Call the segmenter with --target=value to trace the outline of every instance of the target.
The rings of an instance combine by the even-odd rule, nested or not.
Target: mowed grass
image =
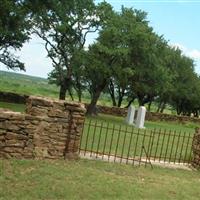
[[[179,124],[163,122],[145,122],[146,129],[138,129],[131,126],[126,125],[123,118],[119,117],[112,116],[106,115],[101,115],[97,117],[91,117],[86,119],[83,131],[81,149],[86,152],[89,151],[96,152],[99,154],[103,154],[126,158],[133,158],[137,159],[141,157],[144,158],[150,158],[156,160],[168,162],[190,162],[192,157],[192,153],[191,149],[193,136],[195,130],[193,129],[198,125],[194,124]]]
[[[17,104],[4,102],[0,102],[0,108],[10,109],[11,110],[17,112],[24,112],[25,110],[25,105],[23,104]]]
[[[156,122],[149,121],[145,121],[145,127],[148,129],[155,129],[153,128],[160,129],[173,130],[193,133],[195,128],[198,127],[200,127],[200,124],[198,123],[186,123],[182,124],[175,121],[173,122],[158,121]],[[87,118],[90,119],[99,120],[97,121],[112,123],[120,125],[126,125],[125,121],[125,117],[120,117],[111,115],[99,114],[98,116],[94,117],[95,116]]]
[[[107,163],[107,162],[83,160],[75,161],[62,161],[16,160],[0,160],[0,199],[5,200],[34,200],[51,199],[55,200],[68,199],[72,200],[85,199],[147,199],[153,200],[157,199],[162,200],[172,199],[181,200],[199,200],[200,194],[200,173],[196,171],[192,171],[168,169],[154,167],[154,169],[140,167],[133,167],[130,165]]]

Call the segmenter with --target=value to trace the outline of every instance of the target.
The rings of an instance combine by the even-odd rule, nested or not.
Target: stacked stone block
[[[196,128],[195,135],[194,135],[192,147],[193,157],[192,163],[193,167],[197,168],[195,169],[200,169],[200,128]]]
[[[27,101],[26,114],[11,112],[0,112],[0,157],[7,158],[16,157],[14,158],[52,159],[75,158],[78,156],[78,152],[80,143],[80,138],[82,131],[84,120],[85,113],[85,109],[82,104],[63,101],[58,101],[37,97],[29,97]]]

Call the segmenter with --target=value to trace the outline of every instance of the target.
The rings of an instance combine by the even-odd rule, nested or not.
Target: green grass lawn
[[[135,199],[166,200],[170,199],[183,200],[199,200],[200,194],[200,173],[195,171],[191,171],[159,168],[154,166],[154,169],[139,167],[133,167],[129,165],[108,163],[99,161],[80,160],[78,161],[62,161],[16,160],[0,160],[0,200],[35,200],[50,199],[55,200],[68,199],[72,200],[85,199]]]
[[[149,121],[145,121],[145,127],[148,129],[155,129],[153,128],[162,129],[173,130],[193,133],[195,128],[198,127],[200,127],[200,124],[198,123],[187,123],[183,124],[175,122],[167,122],[161,121],[155,122]],[[120,117],[111,115],[100,114],[96,117],[90,117],[87,119],[97,119],[98,121],[112,123],[120,125],[125,125],[125,119],[124,117]]]
[[[6,108],[16,112],[24,112],[25,110],[25,105],[23,104],[17,104],[4,102],[0,102],[0,108]]]

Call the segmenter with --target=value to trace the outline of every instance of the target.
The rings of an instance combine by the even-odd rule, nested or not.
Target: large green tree
[[[93,63],[90,57],[90,63],[86,66],[90,72],[90,68],[95,69],[97,72],[92,74],[97,74],[99,68],[101,68],[99,74],[104,78],[98,79],[94,76],[89,76],[87,80],[92,80],[91,88],[93,88],[93,95],[91,101],[91,103],[88,107],[87,113],[92,114],[95,110],[95,106],[98,99],[102,91],[113,81],[117,88],[113,88],[113,94],[117,91],[118,105],[120,106],[121,103],[128,86],[128,81],[134,73],[135,67],[137,65],[136,58],[133,57],[133,50],[135,55],[140,53],[141,48],[146,48],[146,46],[141,44],[139,41],[143,41],[146,36],[151,30],[146,19],[146,13],[136,10],[126,8],[122,7],[121,12],[113,12],[109,19],[107,20],[99,34],[96,45],[95,43],[89,51],[88,54],[93,56]],[[91,65],[97,65],[98,62],[98,68]],[[132,45],[134,40],[134,46]],[[108,88],[111,90],[111,87]],[[112,97],[113,99],[116,97]]]
[[[33,28],[33,32],[42,39],[44,40],[45,44],[45,48],[47,52],[48,57],[51,59],[54,69],[49,75],[49,79],[53,82],[60,86],[60,99],[65,99],[66,91],[69,91],[72,85],[73,65],[74,56],[85,47],[87,36],[90,33],[96,32],[99,27],[100,19],[100,12],[102,17],[105,14],[101,12],[104,3],[97,7],[92,0],[73,0],[69,1],[63,0],[51,0],[41,1],[37,0],[35,1],[29,1],[29,6],[32,11]]]
[[[23,63],[19,61],[17,57],[13,54],[13,50],[15,50],[20,49],[25,41],[28,40],[29,36],[29,24],[27,20],[27,11],[24,5],[24,1],[18,0],[0,0],[0,63],[4,64],[7,67],[13,69],[19,69],[24,70],[25,68]]]

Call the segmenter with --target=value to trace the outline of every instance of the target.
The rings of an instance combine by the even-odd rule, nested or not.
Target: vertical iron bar
[[[106,144],[107,142],[107,138],[109,127],[109,123],[107,122],[106,135],[105,136],[104,145],[102,159],[104,158]]]
[[[166,132],[166,128],[164,131],[162,143],[161,148],[159,159],[159,163],[161,160],[161,159],[163,151],[164,144]]]
[[[125,143],[127,132],[127,125],[124,133],[124,138],[122,148],[122,150],[120,162],[121,164],[123,156],[124,152],[124,149]]]
[[[173,140],[171,146],[171,150],[169,160],[169,164],[171,162],[172,154],[173,154],[174,144],[176,136],[176,129],[173,133]]]
[[[188,138],[186,148],[185,156],[184,157],[184,161],[182,162],[186,163],[186,158],[187,156],[189,143],[191,138],[190,139],[190,135],[189,133]],[[188,158],[188,162],[189,164],[189,160]]]
[[[97,120],[96,120],[94,125],[94,129],[92,142],[91,146],[90,157],[92,156],[94,143],[95,138],[96,134],[96,132]]]
[[[182,143],[180,154],[179,163],[181,162],[182,153],[185,139],[186,132],[184,132]],[[183,160],[183,159],[182,158],[182,160]]]
[[[149,141],[147,150],[146,152],[146,148],[145,150],[144,148],[146,156],[145,167],[146,167],[147,162],[148,158],[150,160],[149,156],[149,152],[151,141],[152,135],[152,131],[151,129],[149,137]],[[147,135],[147,137],[148,137],[148,136]]]
[[[180,130],[179,132],[178,139],[176,147],[175,155],[174,164],[176,161],[178,151],[180,138],[181,132]]]
[[[169,143],[171,135],[171,129],[168,134],[167,144],[166,149],[165,155],[164,158],[164,162],[166,162],[167,155]]]
[[[99,138],[97,147],[96,158],[98,157],[99,152],[99,148],[101,140],[101,136],[103,127],[103,122],[101,122],[100,129]]]
[[[144,146],[143,145],[143,149],[145,153],[147,159],[148,159],[151,166],[152,169],[154,167],[152,166],[150,158],[149,159],[148,154]],[[145,168],[146,168],[147,160],[146,160],[145,164]]]
[[[113,138],[115,128],[115,124],[113,124],[112,134],[111,139],[109,153],[108,158],[108,162],[110,160],[111,152],[112,148]]]
[[[144,148],[144,143],[146,135],[146,128],[143,135],[142,146],[140,154],[139,163],[139,167],[141,164],[141,162],[143,150],[145,147]]]
[[[150,153],[149,154],[150,158],[151,158],[153,146],[155,137],[155,127],[153,133],[152,131],[153,136],[151,144]]]
[[[136,140],[135,148],[133,157],[133,161],[132,165],[134,166],[134,162],[137,151],[137,147],[139,135],[139,130],[141,129],[138,129]]]
[[[156,147],[154,158],[154,162],[157,157],[157,154],[158,150],[160,137],[161,133],[161,128],[160,128],[158,133],[158,137]],[[155,132],[157,135],[156,131]],[[154,130],[155,130],[155,129],[154,128]]]
[[[191,161],[192,155],[192,145],[190,145],[190,153],[188,161],[188,165]],[[189,133],[190,139],[191,137],[191,133]]]
[[[85,147],[84,156],[85,156],[87,148],[88,141],[89,137],[89,135],[91,124],[91,118],[88,124],[88,129],[86,139]]]
[[[80,142],[79,151],[79,155],[80,153],[82,144],[83,140],[82,142],[83,138],[83,136],[85,127],[85,123],[86,119],[84,117],[83,127],[82,128],[82,132],[80,138]]]
[[[132,141],[133,131],[134,131],[134,127],[132,127],[132,131],[130,133],[131,135],[128,149],[127,156],[126,164],[128,164],[129,157],[130,153],[130,149]]]
[[[121,131],[121,124],[119,130],[118,135],[117,142],[115,151],[114,162],[116,161],[117,152],[118,148],[120,135]]]

